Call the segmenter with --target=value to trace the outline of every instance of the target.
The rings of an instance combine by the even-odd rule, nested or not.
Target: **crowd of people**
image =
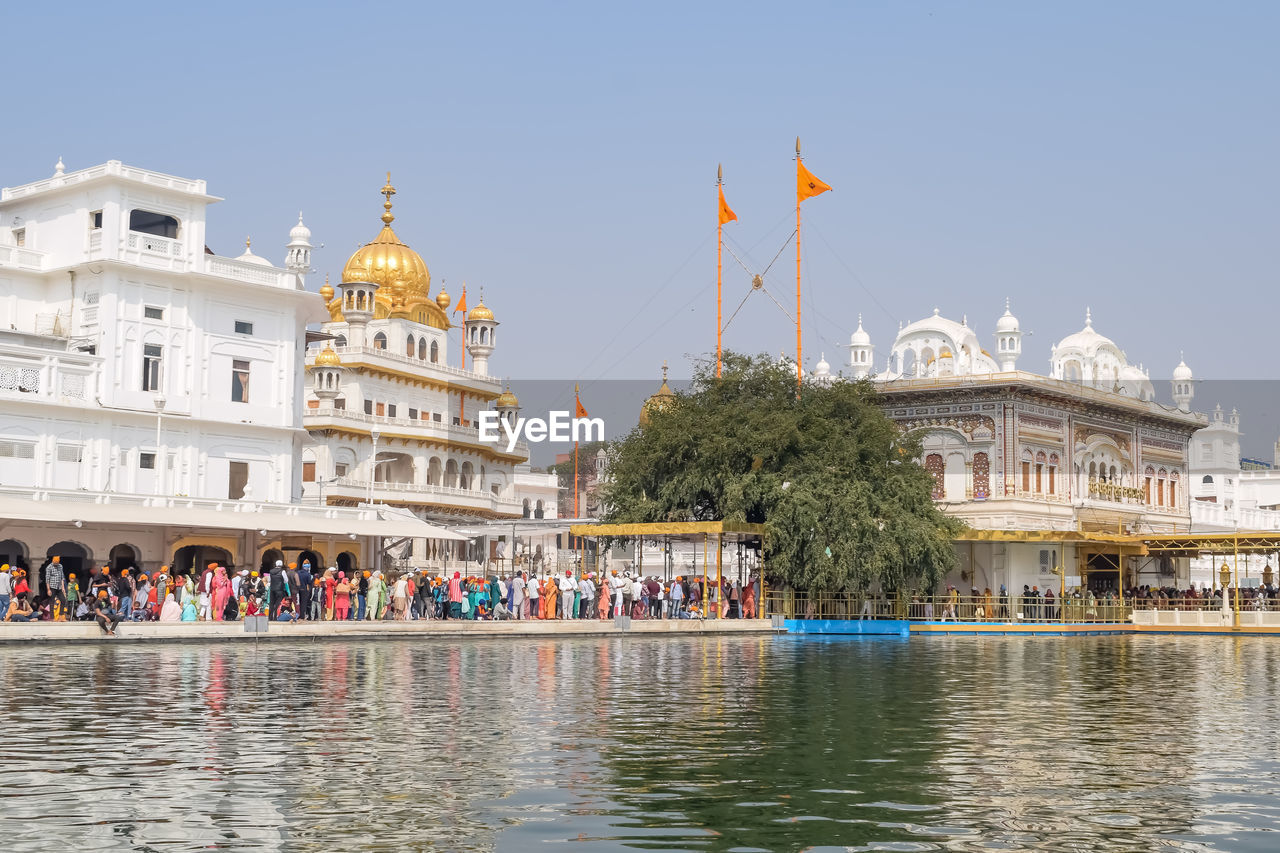
[[[638,619],[700,619],[713,607],[720,618],[756,618],[756,586],[723,579],[720,584],[700,578],[678,576],[669,582],[624,571],[531,575],[527,572],[491,576],[433,575],[425,571],[405,571],[390,579],[380,571],[345,572],[335,567],[314,570],[309,561],[299,564],[278,562],[268,571],[233,570],[214,562],[198,572],[173,572],[165,565],[152,575],[129,568],[91,567],[83,578],[64,570],[56,556],[41,569],[39,588],[33,588],[24,569],[0,566],[0,611],[9,622],[96,620],[104,633],[112,636],[121,622],[159,621],[164,622],[238,621],[255,615],[281,622],[444,619],[608,619],[622,614]]]

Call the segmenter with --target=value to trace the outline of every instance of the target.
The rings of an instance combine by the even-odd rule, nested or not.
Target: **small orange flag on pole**
[[[466,287],[464,282],[461,296],[452,313],[464,312],[464,316],[467,309],[466,298]]]
[[[723,193],[723,188],[719,187],[719,222],[721,225],[726,224],[731,221],[737,221],[738,218],[735,212],[728,206]]]
[[[573,511],[575,519],[579,517],[579,485],[578,462],[578,441],[574,441],[574,496]],[[579,394],[579,386],[575,383],[575,418],[585,418],[589,417],[587,411],[580,401]],[[575,538],[575,548],[577,541]],[[576,428],[574,431],[576,437]]]
[[[578,397],[578,390],[576,385],[575,387],[575,418],[587,418],[590,416]]]
[[[798,203],[830,190],[832,188],[812,174],[798,158],[797,161],[797,195]]]
[[[795,237],[796,251],[796,366],[798,387],[802,379],[801,275],[801,223],[800,206],[803,201],[830,190],[832,188],[812,174],[802,163],[800,139],[796,138],[797,188],[796,227]]]

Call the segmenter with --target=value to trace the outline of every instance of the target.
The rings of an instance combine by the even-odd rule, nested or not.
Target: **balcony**
[[[137,232],[129,231],[125,238],[122,259],[132,264],[154,268],[180,271],[187,268],[185,246],[180,240]]]
[[[471,388],[496,395],[501,392],[501,381],[495,377],[440,363],[434,363],[385,349],[366,346],[343,346],[334,348],[345,364],[350,361],[363,361],[376,364],[380,362],[398,366],[410,366],[425,376],[434,373],[443,374],[452,380],[465,380]],[[320,350],[320,346],[314,346],[307,352],[308,366],[314,364],[314,357]]]
[[[101,359],[96,356],[22,346],[5,346],[0,352],[0,400],[21,400],[82,406],[90,405],[97,397]]]
[[[292,282],[286,285],[283,278],[286,274],[274,268],[214,255],[206,255],[205,272],[210,275],[256,284],[278,287],[292,287]]]
[[[490,450],[509,458],[518,457],[520,462],[530,457],[527,442],[519,441],[511,453],[507,452],[505,438],[497,443],[480,441],[478,426],[465,427],[418,419],[370,415],[356,411],[328,408],[308,409],[304,410],[304,428],[310,430],[356,428],[360,432],[367,432],[375,426],[386,437],[448,441]]]
[[[374,501],[392,504],[430,504],[453,508],[461,512],[481,512],[515,517],[522,516],[522,504],[516,500],[499,497],[489,492],[452,487],[411,483],[375,482],[373,490]],[[369,494],[369,481],[343,477],[324,486],[323,494],[326,502],[334,498],[358,502],[366,501]],[[319,500],[320,492],[317,483],[304,483],[303,495],[304,501]]]
[[[40,271],[44,269],[49,255],[46,253],[11,245],[0,245],[0,266],[33,271]]]

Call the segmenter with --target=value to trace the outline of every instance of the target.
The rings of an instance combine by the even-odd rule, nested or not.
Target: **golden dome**
[[[519,404],[518,398],[510,390],[509,386],[495,401],[496,407],[501,408],[506,407],[517,408]]]
[[[329,277],[326,272],[325,282],[320,289],[319,293],[325,300],[327,302],[331,301],[334,297],[335,292],[333,287],[329,284]]]
[[[481,297],[481,301],[473,308],[470,311],[467,316],[467,320],[473,320],[494,321],[494,313],[483,303],[483,297]]]
[[[451,303],[451,298],[442,285],[441,289],[437,294],[435,299],[436,303],[442,311],[446,311]]]
[[[667,365],[664,360],[663,369],[663,380],[659,390],[645,400],[642,406],[638,422],[642,426],[647,426],[652,412],[662,410],[668,407],[676,396],[667,383]]]
[[[315,363],[317,367],[329,367],[341,365],[340,358],[332,347],[331,343],[327,343],[324,349],[316,356]]]
[[[947,348],[943,348],[939,354],[938,358],[952,358],[953,356],[952,352]]]
[[[379,285],[375,298],[375,320],[389,316],[401,317],[442,329],[449,329],[450,325],[443,309],[429,295],[430,273],[421,256],[401,241],[392,229],[391,196],[396,193],[388,175],[387,183],[381,191],[386,199],[382,216],[384,227],[374,240],[359,249],[349,258],[342,272],[342,282],[371,282]]]

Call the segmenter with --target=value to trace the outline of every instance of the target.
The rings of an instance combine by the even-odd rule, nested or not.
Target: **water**
[[[837,640],[761,637],[437,641],[0,649],[0,845],[6,850],[557,850],[1027,850],[1274,850],[1280,847],[1280,751],[1276,744],[1280,643],[1267,639],[1138,637]]]

